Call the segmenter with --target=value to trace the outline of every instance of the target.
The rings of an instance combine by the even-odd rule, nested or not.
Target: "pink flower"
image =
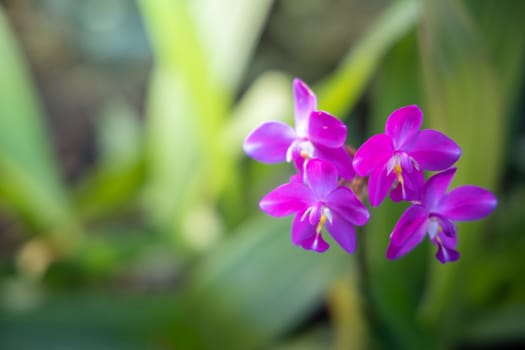
[[[338,176],[336,168],[324,160],[313,159],[306,162],[304,174],[304,182],[297,181],[296,177],[289,183],[279,186],[264,197],[260,202],[260,206],[263,211],[270,215],[278,217],[295,214],[292,226],[292,242],[296,245],[300,245],[305,249],[320,252],[327,250],[329,246],[322,238],[322,231],[324,226],[340,246],[349,253],[354,252],[356,245],[356,237],[354,225],[363,225],[368,221],[369,213],[367,209],[349,188],[338,185]]]
[[[383,200],[390,189],[395,188],[391,195],[392,200],[397,201],[402,199],[409,200],[417,197],[424,180],[423,170],[436,171],[447,169],[455,163],[461,154],[461,150],[455,142],[440,132],[430,129],[420,130],[422,122],[422,112],[415,104],[395,110],[386,121],[385,133],[372,136],[357,151],[353,160],[353,165],[356,173],[361,176],[369,176],[368,188],[370,201],[373,206],[378,206]]]
[[[469,185],[459,187],[446,194],[446,191],[457,169],[453,168],[431,177],[424,186],[421,192],[420,202],[409,207],[402,215],[390,236],[390,243],[387,250],[387,258],[396,259],[406,254],[421,242],[427,235],[438,248],[436,258],[442,263],[458,260],[460,255],[456,250],[457,241],[455,221],[467,221],[480,219],[490,214],[497,207],[497,199],[491,192],[480,187]]]
[[[346,126],[335,117],[326,112],[318,111],[316,97],[306,84],[295,78],[293,85],[295,104],[295,129],[281,122],[273,121],[263,123],[248,135],[244,142],[243,147],[246,154],[263,163],[276,163],[286,161],[293,161],[299,171],[303,170],[304,160],[308,159],[317,158],[329,161],[336,167],[341,177],[351,179],[354,175],[351,156],[343,149],[346,138]]]

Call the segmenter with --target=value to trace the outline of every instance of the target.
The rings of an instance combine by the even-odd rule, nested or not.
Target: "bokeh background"
[[[518,0],[249,0],[3,0],[0,9],[0,349],[497,349],[525,347],[525,118],[525,2]],[[414,102],[424,109],[426,127],[437,128],[457,140],[463,151],[454,185],[474,184],[492,189],[500,199],[498,209],[484,221],[459,224],[460,262],[442,265],[434,259],[434,247],[427,241],[398,262],[384,259],[389,234],[405,206],[389,204],[371,210],[371,222],[359,232],[358,252],[350,257],[335,245],[323,255],[293,247],[289,239],[289,219],[266,218],[257,208],[259,198],[292,174],[290,165],[265,166],[242,155],[242,139],[263,120],[292,121],[292,77],[302,77],[318,95],[320,108],[340,117],[349,127],[349,143],[356,147],[373,133],[380,132],[390,111]]]

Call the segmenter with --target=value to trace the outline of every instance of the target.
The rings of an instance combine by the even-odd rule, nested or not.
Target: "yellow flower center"
[[[316,228],[316,233],[319,234],[320,234],[325,223],[327,219],[326,215],[322,214]]]

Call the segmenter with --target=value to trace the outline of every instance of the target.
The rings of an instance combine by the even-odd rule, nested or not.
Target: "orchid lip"
[[[305,139],[297,139],[291,144],[287,150],[286,155],[286,161],[290,163],[293,159],[293,154],[295,149],[298,149],[301,157],[308,159],[314,158],[314,152],[315,148],[313,144],[308,139],[304,138]]]
[[[438,233],[442,231],[442,229],[437,219],[435,218],[431,218],[430,217],[427,228],[429,230],[427,231],[430,237],[430,238],[434,239],[438,234]]]

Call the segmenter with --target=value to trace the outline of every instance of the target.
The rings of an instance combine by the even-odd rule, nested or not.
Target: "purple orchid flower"
[[[460,253],[456,251],[457,239],[454,221],[468,221],[480,219],[490,214],[497,207],[497,199],[491,192],[480,187],[470,185],[460,186],[448,193],[446,191],[457,169],[452,168],[432,176],[422,188],[420,202],[411,206],[403,213],[390,236],[390,242],[386,255],[388,259],[397,259],[410,251],[428,235],[431,240],[438,248],[436,258],[442,263],[458,260]]]
[[[357,151],[353,160],[353,165],[356,173],[361,176],[369,176],[368,186],[370,203],[374,207],[379,205],[393,186],[395,190],[390,193],[393,201],[416,199],[424,180],[423,170],[438,171],[446,169],[453,165],[461,155],[461,149],[456,143],[442,133],[430,129],[420,130],[422,122],[422,112],[415,104],[395,110],[386,121],[385,133],[372,136]]]
[[[295,105],[295,129],[281,122],[273,121],[263,123],[248,135],[244,142],[243,147],[246,154],[261,162],[270,164],[286,161],[293,161],[299,171],[303,170],[304,160],[315,158],[323,159],[334,164],[341,176],[350,180],[354,175],[351,156],[343,149],[346,138],[346,126],[338,119],[326,112],[318,111],[316,97],[306,84],[298,79],[294,79],[293,86]]]
[[[357,197],[348,187],[338,186],[338,173],[333,165],[320,159],[313,159],[306,162],[304,172],[304,182],[298,181],[296,177],[289,183],[279,186],[264,197],[260,202],[260,208],[269,215],[280,217],[295,214],[292,226],[292,242],[308,250],[323,252],[330,247],[322,238],[322,230],[324,226],[340,246],[349,253],[354,252],[356,245],[356,237],[354,225],[363,225],[369,220],[369,212]]]

